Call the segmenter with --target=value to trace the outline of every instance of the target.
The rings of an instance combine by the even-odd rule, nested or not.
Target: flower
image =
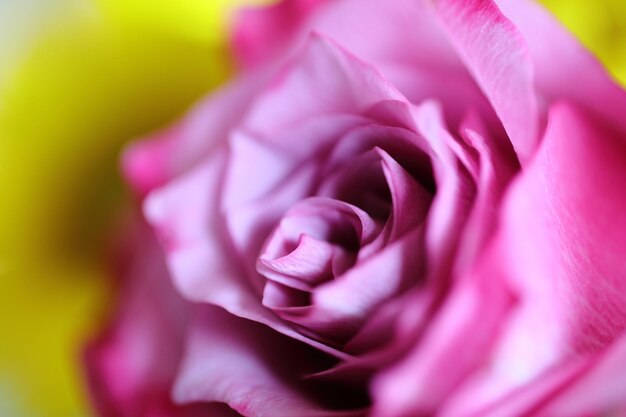
[[[621,337],[626,323],[623,252],[626,224],[620,213],[626,202],[620,185],[626,174],[626,149],[623,142],[626,95],[591,57],[534,2],[452,1],[293,1],[241,13],[233,40],[243,70],[241,76],[191,111],[183,120],[158,135],[130,146],[123,159],[124,174],[144,201],[144,213],[159,239],[174,286],[186,301],[174,309],[175,303],[131,289],[130,296],[152,323],[130,332],[122,329],[141,316],[121,313],[122,340],[106,339],[92,351],[92,380],[99,384],[98,392],[120,391],[137,405],[146,392],[168,407],[219,403],[229,405],[218,412],[254,416],[320,416],[369,415],[387,417],[427,415],[564,415],[608,413],[626,407],[617,364],[624,361]],[[169,327],[168,309],[190,311],[186,322]],[[145,266],[132,270],[131,280],[157,279]],[[175,354],[151,354],[171,344],[183,345]],[[600,394],[597,381],[607,379],[612,389]],[[121,405],[118,395],[102,395],[113,407]],[[158,379],[150,376],[159,362],[167,363]]]

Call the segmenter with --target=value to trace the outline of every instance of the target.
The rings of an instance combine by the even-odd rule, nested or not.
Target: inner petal
[[[354,263],[355,252],[344,248],[338,245],[319,240],[303,233],[297,246],[293,251],[284,256],[274,259],[261,256],[257,264],[257,271],[267,278],[301,290],[310,291],[312,287],[341,274]]]
[[[350,203],[364,210],[372,217],[383,222],[388,218],[391,211],[391,195],[386,181],[380,156],[372,149],[354,158],[348,163],[337,168],[323,181],[318,190],[318,194]]]
[[[257,261],[257,272],[267,279],[286,287],[301,291],[311,291],[315,287],[340,275],[353,266],[359,249],[375,239],[381,226],[360,209],[347,203],[326,198],[315,197],[304,200],[289,210],[268,240]]]

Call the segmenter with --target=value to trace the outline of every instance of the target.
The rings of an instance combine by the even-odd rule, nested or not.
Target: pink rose
[[[239,15],[233,41],[243,69],[241,76],[192,110],[183,120],[155,137],[134,144],[125,154],[123,166],[129,182],[144,199],[144,214],[158,237],[177,296],[149,236],[138,241],[114,325],[88,352],[92,388],[103,414],[119,416],[228,415],[285,417],[314,416],[583,416],[626,411],[626,192],[625,93],[608,78],[601,67],[545,11],[530,1],[450,0],[339,0],[317,1],[292,0],[264,9],[246,10]]]

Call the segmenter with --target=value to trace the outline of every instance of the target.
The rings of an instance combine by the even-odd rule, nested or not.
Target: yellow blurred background
[[[67,417],[92,415],[84,390],[79,359],[81,345],[100,321],[111,295],[101,265],[102,237],[107,235],[106,225],[125,193],[118,175],[118,155],[122,144],[172,121],[192,103],[225,79],[233,69],[226,42],[230,12],[238,4],[271,2],[255,0],[0,0],[0,318],[0,416]],[[592,49],[621,81],[626,84],[626,12],[624,0],[545,0],[546,5]]]
[[[79,358],[82,343],[97,324],[109,299],[107,281],[101,265],[102,236],[107,236],[106,224],[123,194],[117,162],[121,144],[173,120],[192,103],[225,78],[232,68],[225,43],[229,12],[240,0],[173,0],[169,1],[131,0],[0,0],[0,318],[0,416],[86,416],[91,414],[85,397]]]

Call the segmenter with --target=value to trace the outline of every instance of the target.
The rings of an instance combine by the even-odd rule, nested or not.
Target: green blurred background
[[[234,68],[227,47],[227,34],[232,9],[239,4],[266,3],[270,0],[0,0],[0,416],[67,417],[92,415],[85,394],[79,360],[82,343],[100,323],[110,299],[109,283],[101,264],[103,241],[112,214],[124,198],[124,190],[118,175],[118,156],[122,144],[172,121],[196,100],[228,77]],[[543,1],[602,60],[622,83],[626,83],[626,3],[622,0],[547,0]]]

